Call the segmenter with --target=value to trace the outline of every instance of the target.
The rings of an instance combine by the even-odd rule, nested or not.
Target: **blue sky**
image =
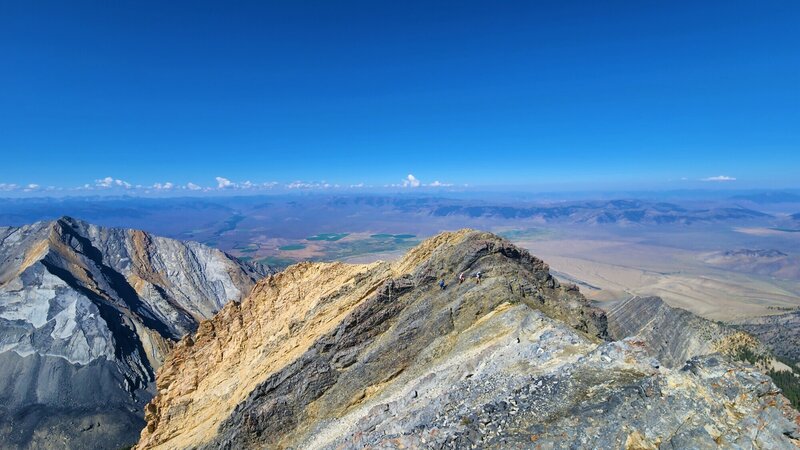
[[[0,153],[0,189],[20,189],[28,185],[103,189],[106,184],[122,189],[136,186],[242,188],[245,182],[345,186],[416,185],[433,183],[478,186],[510,185],[537,188],[675,188],[725,184],[750,187],[798,187],[800,169],[800,2],[593,2],[387,2],[383,1],[183,2],[36,2],[0,3]],[[733,181],[699,181],[716,177]]]

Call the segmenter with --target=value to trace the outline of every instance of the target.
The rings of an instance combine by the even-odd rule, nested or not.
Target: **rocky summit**
[[[155,394],[154,375],[175,341],[195,330],[199,322],[210,317],[231,300],[239,300],[271,269],[242,262],[208,246],[156,237],[141,231],[99,227],[66,217],[52,222],[41,222],[22,227],[0,228],[0,442],[3,448],[117,448],[135,443],[143,424],[143,407]]]
[[[606,313],[590,305],[575,286],[558,283],[544,262],[493,234],[464,230],[432,237],[395,262],[358,265],[335,263],[303,263],[261,280],[242,302],[232,302],[178,343],[157,373],[158,394],[146,408],[146,422],[137,449],[222,449],[567,448],[796,448],[799,418],[770,378],[748,363],[737,362],[698,343],[688,351],[653,344],[662,334],[639,335],[649,322],[648,317],[630,318],[636,304],[616,312],[610,327]],[[661,306],[650,303],[640,313],[654,319]]]

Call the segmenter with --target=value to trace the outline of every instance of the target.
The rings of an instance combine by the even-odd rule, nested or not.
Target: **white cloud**
[[[737,178],[723,175],[718,175],[720,176],[714,176],[701,179],[701,181],[716,182],[721,182],[736,181],[736,179]]]
[[[174,188],[176,186],[172,183],[170,182],[169,182],[162,183],[154,183],[152,187],[153,189],[162,190],[170,190]]]
[[[314,185],[313,184],[299,181],[295,181],[286,185],[286,188],[291,189],[302,189],[314,187]]]
[[[31,192],[39,189],[40,187],[39,185],[34,183],[29,183],[31,184],[26,185],[24,189],[22,190],[25,192]]]
[[[322,189],[337,188],[340,186],[337,184],[330,184],[325,181],[317,182],[313,182],[295,181],[284,186],[288,189]]]
[[[416,188],[420,186],[421,184],[420,180],[416,178],[413,174],[409,174],[403,182],[401,186],[406,187]]]
[[[365,187],[364,182],[356,184],[352,184],[348,187],[353,188],[361,188]]]
[[[273,189],[281,183],[275,181],[267,182],[254,182],[250,181],[236,182],[224,177],[215,177],[217,185],[216,187],[203,187],[192,182],[187,183],[182,189],[186,189],[194,191],[206,191],[234,189],[239,190],[250,190]],[[294,182],[298,184],[302,182]]]
[[[229,180],[229,179],[222,177],[215,177],[215,181],[216,180],[218,185],[218,189],[224,189],[233,188],[237,187],[237,185]]]
[[[104,188],[121,187],[129,190],[132,186],[131,184],[123,180],[119,179],[115,179],[111,177],[106,177],[102,179],[95,180],[95,184],[97,187]]]
[[[239,184],[234,183],[234,186],[244,189],[271,189],[278,185],[278,182],[264,182],[262,183],[252,182],[248,180],[243,182]]]
[[[19,187],[17,184],[11,183],[0,183],[0,191],[10,191],[15,190]]]
[[[401,184],[388,184],[383,187],[400,187],[407,188],[430,187],[450,187],[454,185],[451,183],[445,183],[437,180],[427,184],[423,183],[420,179],[416,178],[413,174],[408,174]]]
[[[427,185],[427,186],[434,187],[450,187],[454,185],[451,183],[443,183],[437,180],[433,182]]]

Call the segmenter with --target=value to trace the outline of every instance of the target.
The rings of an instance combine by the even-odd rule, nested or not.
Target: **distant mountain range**
[[[352,196],[333,198],[327,202],[329,206],[343,208],[353,205],[366,206],[374,208],[390,208],[409,213],[426,214],[441,216],[489,217],[507,219],[540,219],[544,221],[593,224],[616,223],[681,224],[703,223],[733,220],[763,219],[772,217],[770,214],[734,205],[716,204],[702,208],[678,205],[674,203],[649,201],[634,199],[623,199],[603,201],[575,201],[552,203],[541,203],[519,202],[515,203],[428,197],[410,197]]]
[[[730,197],[733,200],[744,200],[759,204],[793,203],[800,203],[800,194],[782,191],[769,191],[765,192],[761,192],[749,194],[743,194]]]
[[[738,205],[730,201],[694,202],[674,203],[635,199],[626,199],[595,201],[567,201],[554,203],[515,201],[517,202],[469,198],[420,196],[408,195],[330,195],[216,198],[178,198],[156,199],[144,198],[88,199],[0,199],[0,223],[21,224],[39,220],[50,220],[64,214],[78,215],[108,225],[120,223],[132,224],[173,236],[187,232],[186,226],[179,218],[191,218],[195,228],[217,227],[221,233],[226,230],[223,224],[234,227],[243,220],[269,224],[269,217],[284,219],[299,216],[315,224],[324,217],[331,221],[333,211],[340,215],[378,213],[404,217],[415,216],[485,218],[516,220],[523,219],[537,219],[545,222],[587,224],[669,224],[689,225],[698,223],[767,221],[775,218],[770,214]]]
[[[454,205],[435,207],[431,213],[438,216],[459,215],[471,217],[498,217],[506,219],[540,219],[546,222],[564,222],[576,224],[682,224],[686,225],[727,221],[745,221],[769,218],[769,214],[741,207],[721,207],[692,209],[669,203],[655,203],[636,200],[612,200],[614,201],[568,203],[548,206],[512,206],[476,205],[472,206]]]
[[[778,278],[800,280],[800,260],[776,249],[739,249],[707,253],[700,258],[707,264],[739,272],[772,276]]]
[[[156,237],[142,231],[100,227],[66,217],[50,222],[40,222],[25,226],[0,228],[0,440],[3,448],[101,448],[116,449],[135,442],[143,425],[143,406],[153,397],[155,373],[176,340],[195,330],[201,320],[208,319],[228,302],[244,298],[258,279],[272,271],[267,267],[241,262],[220,251],[199,244]]]

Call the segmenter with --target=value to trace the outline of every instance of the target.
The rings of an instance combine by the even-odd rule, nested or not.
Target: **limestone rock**
[[[627,337],[635,336],[647,346],[650,355],[655,357],[662,364],[668,367],[680,367],[691,358],[720,352],[732,356],[740,351],[745,350],[757,356],[770,357],[768,349],[751,336],[725,325],[702,318],[686,310],[669,306],[660,297],[633,297],[616,304],[607,311],[609,333],[615,339],[623,339]]]
[[[772,350],[776,355],[796,362],[800,361],[800,310],[786,313],[775,315],[752,318],[738,321],[732,325],[742,329],[755,336]]]
[[[0,228],[0,414],[0,440],[5,448],[117,448],[134,442],[143,423],[143,406],[153,397],[155,372],[176,340],[195,330],[199,321],[210,317],[230,300],[239,300],[271,269],[241,262],[219,251],[196,243],[185,243],[150,235],[141,231],[99,227],[66,217],[53,222],[41,222],[22,227]]]
[[[177,345],[158,373],[158,395],[147,407],[147,424],[137,448],[180,449],[298,448],[319,449],[407,448],[651,448],[666,444],[679,448],[707,446],[793,448],[792,434],[797,432],[797,414],[768,378],[751,366],[730,361],[723,356],[702,356],[671,368],[660,366],[645,339],[634,337],[610,343],[606,315],[589,304],[574,286],[558,284],[542,261],[492,234],[464,230],[430,238],[394,264],[349,265],[336,263],[299,264],[259,282],[251,295],[238,304],[232,303]],[[458,274],[465,272],[468,280],[459,285]],[[481,271],[481,283],[471,276]]]

